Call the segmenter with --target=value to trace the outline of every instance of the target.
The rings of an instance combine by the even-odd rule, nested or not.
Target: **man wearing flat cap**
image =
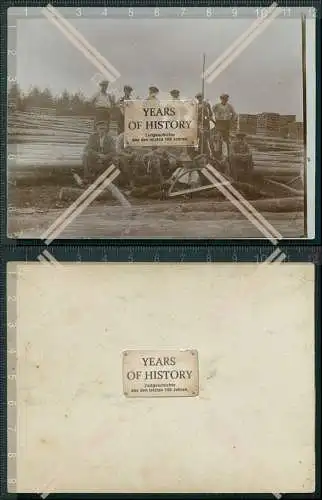
[[[100,89],[94,96],[92,102],[95,108],[95,121],[102,121],[106,122],[107,126],[109,127],[111,111],[113,104],[113,99],[111,95],[107,91],[109,84],[108,80],[104,80],[99,83]]]
[[[129,85],[125,85],[123,89],[124,91],[124,95],[119,99],[116,112],[117,116],[116,120],[118,125],[118,135],[124,132],[124,125],[125,105],[125,101],[131,100],[131,95],[133,91],[133,88]]]
[[[170,95],[173,100],[180,100],[180,91],[176,89],[174,89],[170,91]]]
[[[232,142],[230,149],[230,173],[233,179],[237,181],[250,181],[252,176],[253,168],[253,161],[252,154],[246,139],[246,134],[240,131],[236,133],[236,138]]]
[[[149,93],[147,98],[146,99],[144,104],[147,105],[155,105],[159,104],[158,93],[159,95],[159,89],[155,86],[153,85],[149,87]]]
[[[95,131],[90,136],[84,150],[83,157],[84,174],[85,182],[91,182],[105,171],[104,170],[114,161],[116,151],[115,144],[112,136],[108,132],[108,123],[105,121],[97,120],[95,124]]]
[[[234,108],[229,102],[229,96],[227,93],[223,93],[220,97],[220,102],[213,107],[213,111],[216,123],[216,130],[222,133],[223,140],[228,144],[229,142],[231,129],[233,123],[236,118],[236,114]]]

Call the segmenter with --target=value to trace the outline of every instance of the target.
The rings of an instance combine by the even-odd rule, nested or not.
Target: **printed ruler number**
[[[238,9],[236,8],[232,8],[232,17],[237,17],[238,15]]]
[[[154,11],[154,15],[155,17],[159,17],[160,15],[160,9],[159,8],[155,8]]]
[[[206,10],[206,16],[208,17],[212,17],[214,14],[214,8],[208,7]]]
[[[129,17],[134,17],[134,9],[133,8],[129,8],[129,9],[128,13]]]
[[[76,8],[76,16],[78,17],[82,16],[82,8]]]
[[[179,15],[184,16],[187,10],[187,8],[185,7],[181,7],[181,14]]]
[[[269,13],[269,9],[267,8],[256,8],[256,13],[257,17],[263,18],[267,17]]]

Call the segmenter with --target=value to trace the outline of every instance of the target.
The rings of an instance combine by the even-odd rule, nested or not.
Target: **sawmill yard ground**
[[[199,197],[195,199],[165,200],[164,201],[131,199],[132,209],[125,209],[112,200],[96,200],[71,222],[60,236],[62,238],[151,238],[157,237],[164,238],[263,238],[261,232],[239,212],[234,210],[230,202],[221,202],[221,210],[217,210],[218,202],[212,200]],[[27,187],[9,186],[8,236],[15,238],[40,238],[42,234],[73,202],[67,199],[63,201],[59,199],[60,186],[51,185]],[[284,238],[303,237],[304,218],[302,212],[264,212],[260,212]]]

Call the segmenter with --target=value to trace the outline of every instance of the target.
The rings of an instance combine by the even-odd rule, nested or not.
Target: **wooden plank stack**
[[[62,183],[71,182],[71,169],[81,172],[81,158],[83,149],[89,135],[93,129],[94,117],[84,117],[39,115],[15,112],[10,114],[8,120],[8,163],[9,181],[35,184],[53,182]],[[270,181],[281,183],[288,185],[293,183],[294,179],[300,179],[303,173],[304,166],[303,143],[288,139],[252,135],[247,138],[252,149],[255,166],[256,178]],[[112,134],[116,131],[115,124],[112,124]]]

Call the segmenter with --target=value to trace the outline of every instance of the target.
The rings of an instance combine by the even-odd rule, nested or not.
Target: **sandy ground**
[[[128,210],[113,202],[95,202],[76,217],[57,237],[64,238],[200,238],[210,239],[219,238],[225,239],[236,238],[263,238],[262,233],[240,213],[227,211],[215,212],[210,201],[205,199],[181,200],[171,201],[152,201],[131,200],[132,208]],[[14,188],[9,197],[13,205],[9,208],[8,223],[8,236],[15,238],[41,238],[42,235],[68,207],[71,203],[59,201],[56,188],[47,186],[34,189],[18,189]],[[298,238],[303,236],[304,226],[303,213],[261,213],[284,238]]]

